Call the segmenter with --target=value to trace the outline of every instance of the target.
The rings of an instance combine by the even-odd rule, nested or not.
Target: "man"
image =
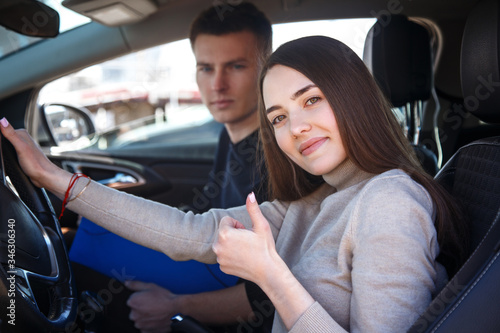
[[[236,6],[212,7],[201,13],[191,26],[190,39],[197,64],[196,77],[203,103],[207,106],[215,120],[224,124],[210,182],[205,188],[204,194],[210,201],[210,207],[202,208],[227,208],[244,204],[248,193],[255,191],[260,202],[264,201],[265,186],[261,186],[257,167],[258,109],[258,78],[262,61],[271,51],[271,42],[272,32],[270,24],[265,15],[248,2]],[[158,285],[137,281],[130,281],[125,284],[134,291],[127,303],[131,309],[130,318],[135,321],[135,326],[144,331],[164,331],[170,324],[170,318],[177,313],[188,315],[208,325],[240,325],[240,331],[263,331],[262,322],[272,322],[273,312],[272,305],[259,288],[248,282],[241,283],[236,286],[216,291],[190,295],[176,295]],[[210,188],[210,184],[220,184],[217,189]]]

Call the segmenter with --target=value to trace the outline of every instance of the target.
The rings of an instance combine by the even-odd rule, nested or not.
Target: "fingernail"
[[[254,192],[251,192],[248,197],[249,197],[249,199],[251,203],[255,203],[256,201],[255,195]]]
[[[1,119],[0,122],[2,127],[6,128],[9,124],[9,123],[5,117]]]

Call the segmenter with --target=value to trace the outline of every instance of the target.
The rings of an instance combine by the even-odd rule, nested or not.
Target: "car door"
[[[49,158],[63,168],[71,172],[81,172],[95,180],[120,190],[152,200],[178,207],[193,206],[193,201],[198,200],[203,186],[207,183],[222,125],[214,121],[209,112],[201,102],[194,75],[195,64],[188,40],[183,40],[138,52],[89,67],[45,85],[38,94],[38,110],[33,118],[38,140]],[[75,217],[71,216],[62,222],[68,226],[75,226]],[[61,205],[60,200],[52,197],[56,211]]]

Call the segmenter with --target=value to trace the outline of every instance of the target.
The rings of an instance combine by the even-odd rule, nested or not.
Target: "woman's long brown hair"
[[[282,45],[270,57],[262,70],[260,80],[260,111],[261,139],[269,181],[270,198],[290,201],[299,199],[311,193],[321,185],[321,178],[310,175],[289,159],[280,149],[275,139],[273,126],[266,118],[262,95],[263,81],[269,69],[276,65],[281,65],[295,69],[317,85],[329,103],[335,115],[348,158],[361,169],[370,173],[379,174],[392,169],[400,169],[404,171],[425,188],[433,200],[436,212],[435,224],[441,250],[440,259],[450,272],[455,273],[467,254],[466,239],[467,226],[458,206],[448,192],[423,170],[409,142],[392,112],[390,105],[361,59],[346,45],[334,39],[321,36],[312,36],[295,40]]]

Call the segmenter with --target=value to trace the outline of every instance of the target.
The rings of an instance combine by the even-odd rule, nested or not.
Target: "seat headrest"
[[[368,33],[364,49],[363,60],[372,73],[381,88],[394,107],[402,106],[409,102],[429,99],[433,85],[433,73],[431,43],[428,31],[419,24],[408,20],[407,16],[399,15],[391,15],[378,19]]]
[[[461,59],[461,75],[462,91],[464,99],[464,105],[467,110],[485,122],[500,123],[500,99],[499,42],[500,34],[499,15],[500,6],[498,0],[486,0],[478,3],[470,13],[465,26],[462,42]]]

